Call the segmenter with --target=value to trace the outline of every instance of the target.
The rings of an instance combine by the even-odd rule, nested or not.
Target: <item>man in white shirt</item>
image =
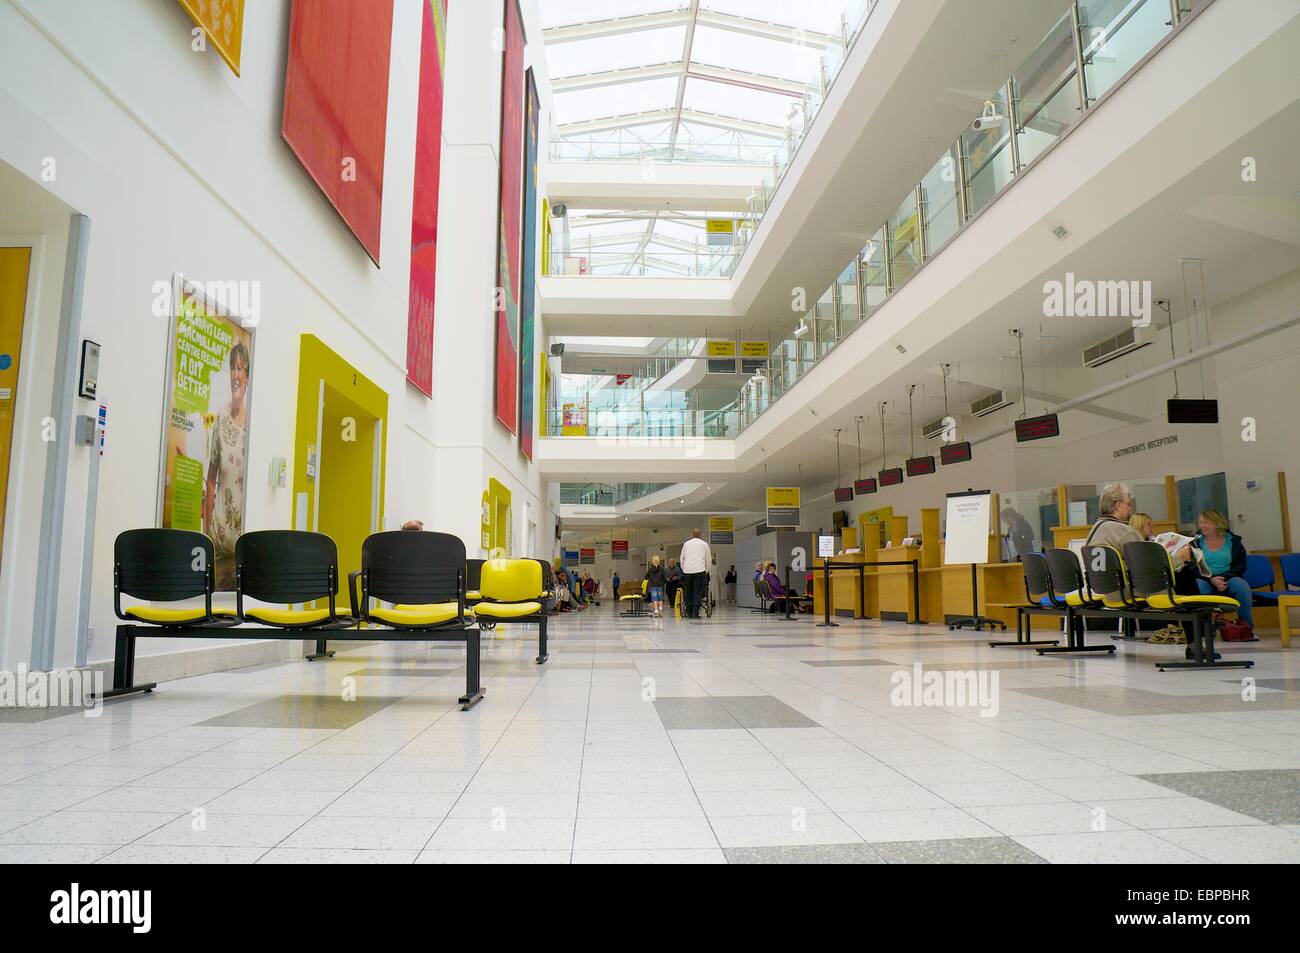
[[[701,538],[701,530],[697,528],[692,531],[692,538],[686,541],[682,548],[679,562],[684,578],[686,617],[698,619],[702,602],[708,587],[709,570],[712,560],[710,545]]]

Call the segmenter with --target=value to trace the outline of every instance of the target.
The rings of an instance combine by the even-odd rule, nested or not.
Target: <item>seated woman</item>
[[[768,583],[771,595],[770,612],[785,612],[785,603],[789,595],[778,577],[776,563],[768,561],[762,578]]]
[[[1191,634],[1191,623],[1165,623],[1152,620],[1138,619],[1137,624],[1139,630],[1154,632],[1150,638],[1151,642],[1183,644]],[[1189,550],[1185,546],[1170,560],[1174,568],[1175,593],[1182,595],[1194,595],[1198,593],[1195,566],[1189,559]],[[1130,516],[1129,525],[1141,535],[1144,540],[1151,541],[1155,538],[1153,518],[1149,514],[1137,512]]]
[[[1239,605],[1237,612],[1239,620],[1253,627],[1251,588],[1245,579],[1247,553],[1240,536],[1230,531],[1225,516],[1216,510],[1207,508],[1198,518],[1198,535],[1194,543],[1202,552],[1206,564],[1212,574],[1211,578],[1199,577],[1196,582],[1202,595],[1226,595],[1236,600]]]

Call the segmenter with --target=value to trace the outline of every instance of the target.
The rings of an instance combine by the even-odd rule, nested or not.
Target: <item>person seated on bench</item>
[[[785,612],[785,603],[791,594],[786,591],[777,574],[777,568],[775,563],[769,561],[766,565],[763,578],[767,583],[771,596],[770,612]]]
[[[1128,486],[1122,483],[1114,483],[1105,486],[1099,500],[1099,517],[1094,523],[1085,541],[1086,545],[1108,546],[1120,552],[1125,543],[1146,541],[1144,536],[1128,522],[1135,510],[1133,496]]]
[[[1184,643],[1191,634],[1190,623],[1172,623],[1166,624],[1152,620],[1139,620],[1137,622],[1139,630],[1154,632],[1148,639],[1158,644],[1169,643]],[[1181,595],[1196,595],[1199,591],[1196,585],[1194,565],[1185,560],[1191,553],[1185,547],[1173,561],[1175,568],[1175,593]],[[1135,512],[1129,518],[1129,524],[1145,541],[1153,541],[1155,537],[1153,518],[1148,514]],[[1181,560],[1182,566],[1178,568]]]
[[[567,578],[567,574],[561,569],[556,568],[554,572],[556,585],[555,596],[559,611],[564,612],[571,611],[571,595],[568,587]]]
[[[1113,483],[1105,486],[1099,500],[1099,517],[1093,525],[1085,541],[1085,545],[1107,546],[1122,554],[1125,543],[1142,542],[1150,540],[1143,531],[1130,524],[1136,512],[1134,497],[1129,487],[1122,483]],[[1191,558],[1188,546],[1173,554],[1173,562],[1175,566]],[[1185,639],[1192,639],[1191,623],[1185,623],[1182,627]],[[1087,620],[1087,628],[1107,626],[1105,621]],[[1113,602],[1120,600],[1121,593],[1098,594]],[[1188,582],[1184,580],[1181,588],[1188,588]],[[1190,595],[1195,594],[1189,591],[1180,594]]]
[[[1199,532],[1194,543],[1202,553],[1206,564],[1213,575],[1208,579],[1198,575],[1196,582],[1201,595],[1226,595],[1236,600],[1239,606],[1237,612],[1239,620],[1253,627],[1251,588],[1245,579],[1247,552],[1240,536],[1230,531],[1225,516],[1215,509],[1206,509],[1200,515],[1197,523]]]

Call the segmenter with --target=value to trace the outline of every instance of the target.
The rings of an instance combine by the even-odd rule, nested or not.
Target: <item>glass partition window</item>
[[[1053,527],[1060,525],[1057,497],[1054,487],[999,493],[999,512],[995,516],[1002,539],[1002,553],[1005,560],[1011,562],[1027,552],[1037,552],[1054,545]]]
[[[1072,17],[1067,11],[1028,60],[1014,72],[1011,85],[1015,95],[1019,158],[1022,167],[1032,161],[1054,142],[1079,118],[1075,39]]]
[[[818,360],[837,344],[838,336],[836,329],[836,310],[834,298],[834,286],[831,286],[822,296],[815,305],[813,317],[810,350],[812,361]]]
[[[860,257],[861,267],[860,272],[862,308],[862,314],[864,319],[874,313],[885,301],[889,292],[888,271],[885,256],[885,247],[884,232],[883,228],[876,232],[863,248]]]
[[[922,261],[921,244],[915,192],[911,192],[887,222],[888,247],[893,285],[901,284],[915,271]]]
[[[958,198],[959,162],[955,147],[950,147],[938,160],[921,182],[926,257],[932,255],[956,234],[961,224],[961,219]]]
[[[1282,505],[1278,475],[1274,473],[1241,474],[1230,473],[1226,475],[1228,510],[1224,511],[1232,531],[1242,537],[1243,543],[1249,552],[1285,551],[1286,547],[1282,518]]]
[[[1170,7],[1168,0],[1079,0],[1078,5],[1087,95],[1090,105],[1103,95],[1145,55],[1169,31]]]
[[[835,300],[837,311],[837,338],[845,338],[858,324],[860,319],[857,262],[856,256],[837,277],[835,289]]]

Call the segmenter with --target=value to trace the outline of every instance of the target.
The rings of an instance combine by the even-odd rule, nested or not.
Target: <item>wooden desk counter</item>
[[[852,569],[833,569],[831,573],[831,616],[861,618],[860,608],[863,604],[862,587],[865,587],[865,604],[867,617],[877,615],[877,590],[874,578],[875,567],[865,566],[862,576]],[[817,559],[813,568],[814,615],[825,615],[825,574],[822,568],[823,560]],[[830,560],[837,565],[863,563],[868,559],[862,553],[837,555]]]
[[[921,570],[918,574],[920,590],[920,607],[915,604],[910,562],[915,559],[919,568],[921,557],[921,547],[909,546],[883,548],[876,553],[876,559],[881,562],[901,564],[896,566],[888,565],[877,567],[877,594],[880,618],[896,621],[939,621],[926,616],[927,606],[938,607],[941,582],[934,570]]]

